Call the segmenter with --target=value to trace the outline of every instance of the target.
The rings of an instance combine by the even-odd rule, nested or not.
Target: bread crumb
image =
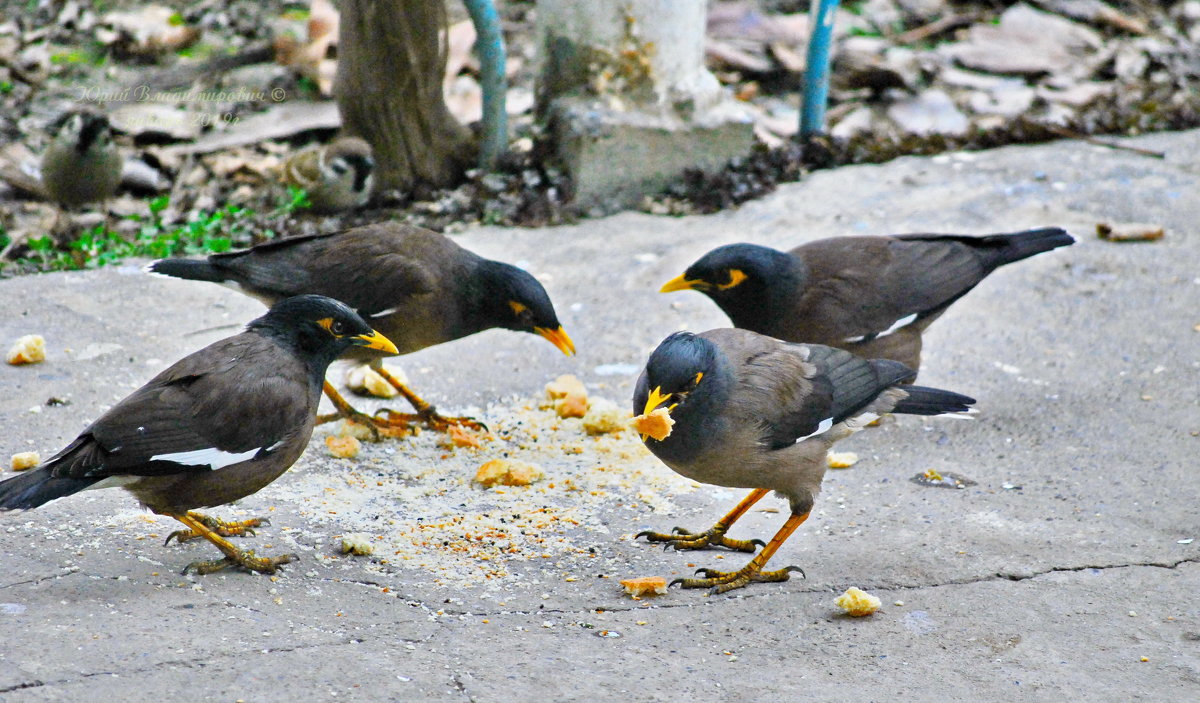
[[[330,452],[334,457],[341,458],[352,458],[358,454],[361,448],[361,443],[356,437],[339,437],[330,435],[325,438],[325,442]]]
[[[355,438],[361,440],[368,440],[372,439],[371,429],[367,425],[344,418],[337,428],[336,435],[342,438]]]
[[[877,611],[881,605],[880,599],[856,587],[851,587],[835,600],[835,604],[847,612],[850,616],[859,617],[869,615]]]
[[[639,434],[661,441],[671,434],[674,422],[666,408],[660,407],[647,414],[640,415],[632,419],[634,427]]]
[[[24,471],[35,467],[41,463],[40,456],[37,452],[21,452],[12,455],[11,460],[10,467],[12,471]]]
[[[587,392],[585,386],[576,376],[569,374],[565,374],[560,376],[545,386],[545,391],[549,399],[554,400],[560,399],[572,395],[581,395],[586,396]]]
[[[944,477],[934,468],[929,468],[924,472],[924,476],[927,480],[932,481],[943,481]]]
[[[838,469],[843,469],[850,468],[859,461],[858,455],[853,452],[830,452],[827,456],[827,463],[829,468]]]
[[[566,374],[560,376],[545,386],[546,395],[559,417],[584,417],[588,409],[588,398],[586,389],[583,383],[574,375]]]
[[[45,360],[45,339],[39,335],[27,335],[18,339],[14,345],[7,353],[6,362],[12,365],[18,365],[38,363]]]
[[[628,595],[635,597],[647,595],[662,595],[667,593],[667,587],[666,580],[662,577],[639,577],[641,578],[626,579],[619,582]]]
[[[360,533],[343,535],[342,540],[342,552],[346,554],[350,554],[358,556],[368,556],[372,554],[374,549],[369,537]]]
[[[480,436],[470,430],[455,424],[451,424],[446,434],[444,442],[445,446],[458,447],[468,447],[477,449],[481,447],[481,440]]]
[[[592,400],[586,413],[583,417],[582,424],[584,431],[589,435],[597,435],[618,432],[625,428],[628,416],[618,408],[616,404],[606,399],[597,398]]]
[[[347,388],[357,393],[382,398],[392,398],[398,394],[398,390],[380,374],[365,364],[356,364],[346,370],[343,381]],[[403,371],[397,367],[384,366],[385,369],[402,384],[407,384],[408,380]]]
[[[485,487],[492,487],[497,485],[512,486],[526,486],[543,477],[543,471],[535,465],[527,463],[505,459],[493,459],[480,466],[474,480]]]

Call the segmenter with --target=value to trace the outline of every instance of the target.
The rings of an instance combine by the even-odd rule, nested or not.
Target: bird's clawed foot
[[[275,574],[280,565],[291,563],[299,559],[295,554],[288,554],[272,557],[256,557],[251,549],[231,554],[222,559],[208,561],[204,560],[196,561],[187,565],[181,573],[185,575],[191,570],[200,575],[213,573],[230,568],[236,568],[266,574]]]
[[[401,413],[385,408],[378,410],[373,420],[387,428],[403,427],[407,428],[417,421],[423,423],[433,430],[439,432],[448,432],[451,426],[456,426],[485,433],[489,431],[486,425],[470,417],[445,417],[436,412],[432,405],[417,413]]]
[[[696,574],[703,574],[704,578],[680,578],[671,582],[670,586],[678,585],[683,588],[713,588],[712,593],[721,594],[744,586],[752,582],[781,582],[789,580],[791,572],[798,572],[803,579],[805,575],[801,567],[789,566],[774,571],[762,571],[754,559],[745,566],[736,572],[724,572],[713,569],[703,568],[697,569]]]
[[[268,518],[255,518],[239,521],[225,521],[195,512],[188,512],[189,516],[199,521],[215,533],[224,537],[243,536],[255,535],[254,527],[271,524]],[[180,543],[202,536],[204,536],[190,529],[175,531],[168,535],[164,543],[164,547],[173,539]]]
[[[726,528],[720,525],[715,525],[711,528],[701,533],[693,533],[682,527],[674,527],[670,534],[658,533],[650,531],[643,531],[637,534],[634,538],[645,537],[649,543],[664,543],[664,549],[671,548],[678,550],[697,550],[713,547],[724,547],[731,550],[749,553],[753,553],[757,548],[766,545],[763,541],[757,539],[745,540],[731,539],[725,536]]]

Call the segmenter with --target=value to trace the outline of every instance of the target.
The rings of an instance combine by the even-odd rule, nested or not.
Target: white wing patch
[[[845,343],[855,343],[864,341],[869,337],[875,339],[886,336],[914,322],[920,313],[914,313],[897,320],[889,327],[885,330],[877,334],[871,335],[862,335],[845,339]]]
[[[393,307],[374,313],[369,314],[368,317],[374,318],[378,318],[394,314],[398,311],[398,307]]]
[[[162,460],[190,466],[200,466],[207,465],[210,469],[215,470],[250,459],[259,452],[260,448],[253,449],[238,453],[227,452],[216,448],[208,448],[195,450],[151,456],[150,461]]]
[[[92,490],[126,486],[140,480],[145,477],[128,475],[117,475],[107,477],[89,486],[83,490]]]
[[[855,416],[846,420],[844,425],[852,432],[856,432],[864,428],[879,418],[878,414],[868,411]]]
[[[813,432],[797,439],[796,444],[809,438],[823,433],[829,430],[833,425],[833,418],[831,417],[823,420],[819,423],[817,429]]]

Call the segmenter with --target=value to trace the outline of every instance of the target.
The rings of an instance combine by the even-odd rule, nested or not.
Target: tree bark
[[[447,20],[444,0],[344,0],[339,4],[341,16],[335,93],[346,135],[362,137],[372,146],[376,163],[376,188],[410,190],[421,184],[444,188],[458,182],[474,160],[477,147],[473,135],[450,114],[443,100],[442,86],[446,63],[445,34]]]

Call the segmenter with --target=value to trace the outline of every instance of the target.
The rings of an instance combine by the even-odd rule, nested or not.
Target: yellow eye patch
[[[730,279],[728,283],[716,285],[718,289],[724,290],[732,288],[742,283],[747,279],[747,275],[742,271],[738,269],[731,269],[729,272]]]
[[[318,320],[317,319],[317,324],[324,329],[332,334],[331,328],[333,323],[333,317],[328,317]]]
[[[515,315],[520,315],[528,310],[527,306],[519,302],[510,300],[509,299],[508,304]]]

